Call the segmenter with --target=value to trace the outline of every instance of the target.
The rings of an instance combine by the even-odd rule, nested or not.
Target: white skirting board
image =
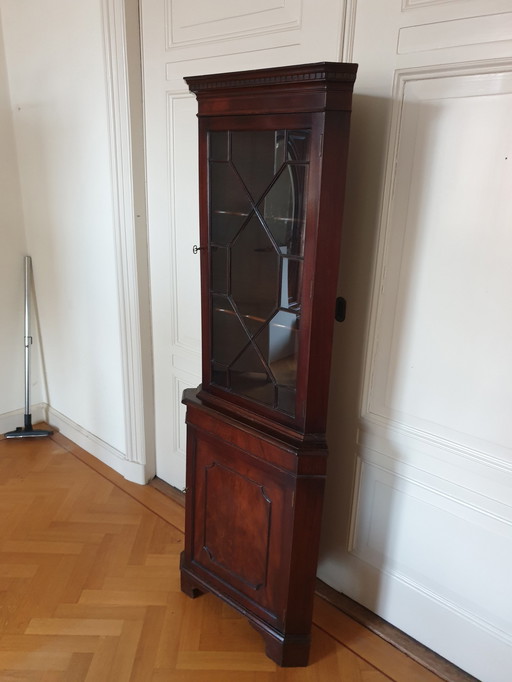
[[[137,462],[130,461],[118,450],[77,424],[61,413],[46,404],[42,403],[31,407],[32,423],[45,422],[71,440],[76,444],[127,479],[132,482],[143,485],[147,483],[145,466]],[[24,409],[20,409],[0,415],[0,434],[15,430],[18,426],[23,426]]]

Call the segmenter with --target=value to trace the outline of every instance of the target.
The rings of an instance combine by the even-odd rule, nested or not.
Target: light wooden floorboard
[[[151,486],[139,486],[126,480],[57,433],[52,438],[0,440],[0,682],[54,682],[338,682],[437,682],[441,679],[319,597],[315,599],[310,666],[300,669],[281,669],[265,656],[263,640],[244,618],[210,594],[193,601],[180,592],[179,555],[183,546],[184,508]]]

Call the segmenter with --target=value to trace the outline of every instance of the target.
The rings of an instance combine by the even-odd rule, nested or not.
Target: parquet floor
[[[263,641],[241,616],[209,594],[192,601],[180,592],[178,564],[183,542],[183,508],[152,487],[132,485],[59,434],[49,439],[0,440],[0,682],[217,682],[384,682],[436,682],[440,679],[318,597],[315,606],[311,665],[303,669],[280,669],[263,654]]]

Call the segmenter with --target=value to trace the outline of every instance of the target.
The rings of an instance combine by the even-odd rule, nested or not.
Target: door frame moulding
[[[133,115],[135,102],[131,99],[129,61],[128,13],[135,13],[138,22],[138,0],[102,0],[102,6],[107,103],[108,107],[111,169],[113,192],[113,221],[115,246],[121,345],[126,449],[124,459],[129,466],[123,466],[121,473],[130,480],[144,485],[155,474],[153,389],[152,382],[150,327],[143,318],[149,311],[149,291],[145,196],[141,188],[140,168],[136,167],[134,145],[142,142],[142,130],[134,127],[139,123]],[[137,231],[145,233],[139,236]]]
[[[341,44],[340,42],[339,59],[340,61],[349,63],[353,61],[353,57],[356,21],[357,0],[343,0],[342,17],[342,22],[340,34]]]

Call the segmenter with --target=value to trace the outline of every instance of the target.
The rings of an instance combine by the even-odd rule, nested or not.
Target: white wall
[[[10,105],[2,34],[0,25],[0,195],[2,202],[0,213],[0,307],[1,315],[0,330],[0,407],[0,428],[2,432],[13,429],[24,424],[17,411],[23,408],[24,398],[23,359],[24,355],[23,338],[23,257],[25,253],[25,243],[18,170]],[[35,386],[33,396],[38,403],[40,396]]]
[[[28,248],[32,256],[50,404],[50,420],[73,438],[84,437],[89,450],[104,449],[103,456],[122,459],[126,450],[120,323],[114,228],[114,192],[111,166],[106,65],[101,1],[97,0],[70,3],[62,0],[1,0],[0,4],[23,205]],[[8,136],[0,165],[0,181],[12,184],[4,194],[11,197],[8,216],[2,209],[2,228],[8,230],[8,250],[2,244],[1,296],[8,296],[8,312],[14,328],[14,308],[22,282],[18,269],[23,244],[16,174],[6,175],[7,167],[16,167],[6,104],[6,93],[2,89],[2,136]],[[11,373],[4,386],[22,381],[19,367],[13,367],[6,361],[14,351],[2,333],[0,352],[2,371]],[[0,413],[13,408],[12,402],[6,403],[2,390]],[[0,87],[6,82],[0,71]]]

